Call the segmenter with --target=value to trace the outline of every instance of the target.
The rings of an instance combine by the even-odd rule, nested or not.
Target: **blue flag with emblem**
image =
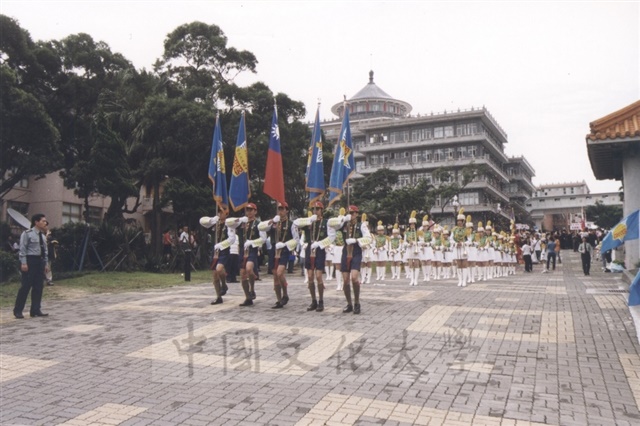
[[[226,176],[225,160],[219,119],[219,115],[217,113],[209,165],[208,175],[212,185],[213,198],[220,209],[227,210],[228,208],[228,196]]]
[[[324,170],[323,159],[322,141],[319,117],[319,106],[318,106],[309,149],[307,166],[305,190],[309,193],[309,204],[322,198],[325,192]]]
[[[341,197],[350,177],[355,173],[355,163],[350,129],[349,112],[348,108],[345,103],[343,122],[335,152],[330,180],[329,189],[330,193],[329,198],[329,206],[338,201]]]
[[[606,235],[602,242],[601,253],[605,253],[610,250],[616,248],[621,245],[626,241],[640,239],[640,210],[638,210],[624,218]]]
[[[249,178],[248,163],[248,156],[245,123],[245,114],[243,110],[238,131],[235,153],[232,169],[232,173],[229,191],[229,198],[230,204],[234,211],[238,211],[244,208],[248,202],[251,195]]]

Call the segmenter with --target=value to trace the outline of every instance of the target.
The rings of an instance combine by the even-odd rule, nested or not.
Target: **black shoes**
[[[360,304],[355,304],[354,307],[353,313],[356,314],[360,314],[361,310],[361,308]]]
[[[40,312],[35,312],[37,313],[32,313],[29,315],[33,318],[34,317],[44,317],[49,316],[49,314]]]
[[[223,302],[223,301],[222,297],[218,297],[218,298],[211,302],[211,305],[222,304]]]
[[[322,312],[324,309],[324,305],[322,299],[320,302],[319,300],[316,310],[318,312]]]
[[[14,312],[14,317],[17,319],[24,319],[24,315],[21,313]]]
[[[223,296],[227,293],[228,289],[228,287],[226,283],[224,284],[223,285],[221,289],[221,293],[220,291],[221,296]]]
[[[281,303],[283,306],[287,304],[289,300],[289,299],[288,295],[286,295],[282,297]]]
[[[238,305],[242,307],[248,306],[252,306],[253,305],[253,301],[251,299],[247,299],[242,303]]]
[[[349,304],[350,305],[348,305],[343,309],[343,313],[348,313],[353,312],[353,306]]]
[[[251,291],[250,294],[251,300],[255,300],[256,299],[256,295],[255,291]]]
[[[270,308],[273,309],[281,309],[285,306],[280,302],[277,302]]]
[[[307,311],[315,311],[318,307],[318,305],[316,301],[314,299],[311,304],[307,309]]]

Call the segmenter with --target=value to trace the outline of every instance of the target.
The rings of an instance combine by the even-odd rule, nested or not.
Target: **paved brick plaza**
[[[268,424],[273,425],[344,424],[513,425],[640,425],[640,347],[626,303],[627,294],[614,291],[624,287],[619,274],[603,274],[597,262],[588,278],[582,274],[578,255],[563,251],[564,264],[551,274],[517,272],[516,276],[459,287],[455,279],[425,283],[413,288],[398,281],[363,286],[361,315],[343,314],[344,296],[335,290],[335,281],[328,281],[324,313],[305,312],[310,299],[298,271],[290,280],[291,301],[283,310],[271,310],[274,298],[268,274],[258,283],[256,305],[244,309],[237,306],[243,299],[239,285],[233,283],[223,305],[211,306],[213,288],[206,283],[160,291],[98,296],[44,304],[49,317],[13,321],[10,310],[3,310],[1,330],[0,424],[5,425],[143,425]]]

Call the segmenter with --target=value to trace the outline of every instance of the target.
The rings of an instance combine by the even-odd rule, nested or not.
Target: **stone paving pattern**
[[[362,315],[343,314],[344,298],[328,280],[324,313],[305,312],[310,299],[298,271],[289,277],[291,302],[282,310],[271,310],[274,298],[269,274],[258,283],[255,306],[238,308],[243,299],[238,284],[233,284],[222,305],[210,306],[214,289],[206,283],[158,291],[96,295],[74,300],[45,302],[43,310],[52,316],[14,321],[10,310],[2,310],[0,327],[0,425],[157,425],[258,424],[283,425],[359,424],[486,425],[640,425],[640,349],[619,274],[603,274],[595,263],[591,276],[582,275],[578,254],[563,252],[563,262],[554,273],[522,273],[460,288],[455,280],[433,281],[412,287],[400,280],[362,286]]]

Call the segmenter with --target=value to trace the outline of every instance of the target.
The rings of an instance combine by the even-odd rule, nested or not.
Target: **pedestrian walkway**
[[[595,264],[591,276],[583,276],[578,254],[563,251],[563,263],[553,272],[543,275],[539,264],[531,274],[518,271],[517,275],[459,287],[455,279],[410,285],[398,280],[362,286],[362,315],[343,314],[344,296],[335,290],[335,281],[327,282],[324,313],[306,312],[310,296],[299,275],[289,277],[290,302],[284,309],[272,310],[274,294],[267,275],[258,283],[256,305],[241,309],[242,290],[234,283],[221,305],[212,306],[213,287],[209,284],[135,293],[90,296],[76,300],[47,302],[45,307],[50,317],[2,321],[0,338],[0,424],[5,425],[208,425],[259,424],[280,425],[337,424],[508,425],[640,425],[640,347],[626,302],[625,288],[618,274],[604,274]],[[6,320],[11,311],[1,312]]]

